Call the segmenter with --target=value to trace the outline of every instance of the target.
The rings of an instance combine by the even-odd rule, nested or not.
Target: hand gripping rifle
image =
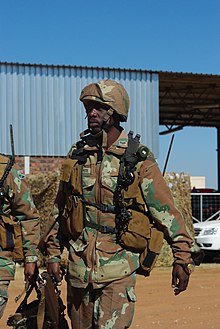
[[[65,316],[65,311],[66,307],[63,302],[61,298],[61,292],[58,288],[56,283],[53,277],[48,274],[47,271],[43,271],[42,273],[38,275],[37,279],[34,285],[29,284],[27,288],[25,296],[18,307],[14,315],[10,315],[7,321],[7,325],[14,328],[39,329],[69,329],[68,323]],[[29,298],[33,290],[37,295],[34,299],[33,296]]]

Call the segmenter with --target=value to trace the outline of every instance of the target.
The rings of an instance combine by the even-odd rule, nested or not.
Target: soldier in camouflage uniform
[[[9,158],[3,155],[0,155],[0,175],[1,179],[0,198],[0,319],[2,316],[8,300],[8,288],[11,280],[14,280],[15,270],[15,263],[24,261],[24,271],[25,281],[28,282],[33,283],[37,275],[37,260],[38,258],[36,248],[39,241],[39,219],[37,211],[32,200],[25,180],[23,171],[15,165],[7,171],[9,161]]]
[[[117,214],[105,209],[102,205],[114,206],[114,197],[119,171],[120,160],[128,146],[128,136],[120,125],[121,121],[126,121],[129,108],[129,97],[123,86],[115,81],[111,80],[104,80],[87,85],[82,91],[80,98],[84,105],[86,111],[89,129],[81,134],[81,140],[72,147],[62,167],[60,185],[54,208],[54,217],[59,216],[60,242],[68,247],[69,255],[67,278],[67,298],[68,314],[74,329],[87,329],[91,328],[114,329],[130,328],[133,316],[136,298],[135,291],[136,273],[139,267],[139,260],[140,254],[122,247],[118,241],[115,220]],[[193,265],[192,254],[195,247],[194,241],[186,227],[180,212],[175,207],[171,193],[159,169],[153,154],[149,152],[146,159],[138,162],[136,170],[135,181],[131,184],[132,189],[125,191],[128,208],[147,209],[171,246],[174,258],[172,278],[172,284],[176,295],[186,290]],[[54,274],[58,281],[61,281],[61,273],[59,265],[60,249],[57,243],[56,229],[47,238],[47,250],[49,257],[48,272]]]

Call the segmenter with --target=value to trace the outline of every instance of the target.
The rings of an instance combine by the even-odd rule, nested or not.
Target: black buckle
[[[108,227],[106,226],[101,226],[101,230],[100,228],[101,233],[108,233]]]
[[[99,230],[101,233],[113,233],[111,234],[116,233],[116,228],[115,227],[107,226],[102,226],[102,224]]]

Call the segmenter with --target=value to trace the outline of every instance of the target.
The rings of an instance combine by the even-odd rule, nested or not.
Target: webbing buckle
[[[116,233],[116,228],[114,227],[109,226],[105,226],[101,225],[99,231],[102,233],[113,233],[111,234]]]
[[[108,227],[106,226],[101,226],[101,230],[100,228],[101,233],[108,233]]]

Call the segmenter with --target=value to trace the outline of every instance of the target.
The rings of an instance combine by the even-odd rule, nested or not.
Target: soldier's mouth
[[[89,126],[96,126],[100,124],[96,121],[89,121]]]

